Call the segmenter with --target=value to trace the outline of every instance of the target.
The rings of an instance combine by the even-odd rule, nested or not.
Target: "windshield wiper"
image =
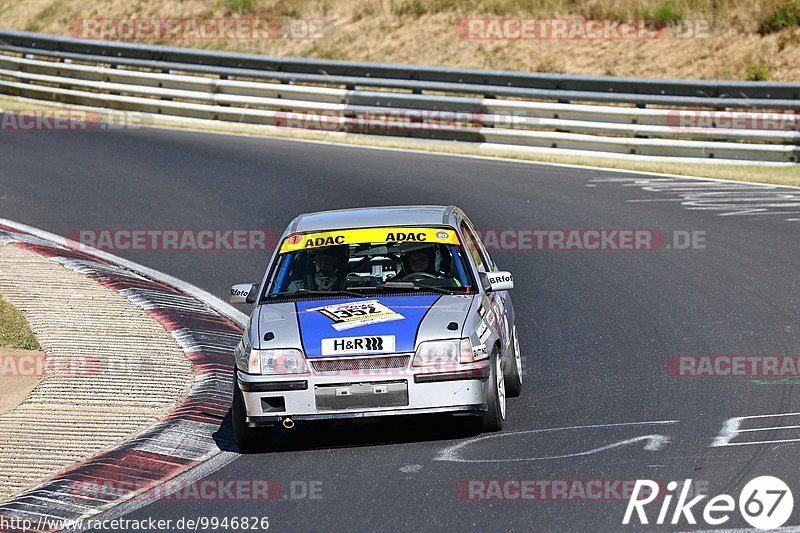
[[[362,297],[365,295],[349,290],[334,290],[330,291],[320,290],[311,290],[302,288],[295,291],[285,291],[276,293],[272,293],[267,295],[268,298],[275,298],[297,296],[341,296]]]
[[[375,287],[377,289],[387,289],[410,290],[427,290],[441,294],[461,294],[453,289],[443,287],[420,285],[413,282],[388,281]]]

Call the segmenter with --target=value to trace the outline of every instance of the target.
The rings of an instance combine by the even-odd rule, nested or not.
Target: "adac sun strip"
[[[460,244],[455,230],[439,228],[413,227],[380,227],[310,233],[291,235],[284,240],[280,249],[280,254],[300,250],[347,244],[373,243],[382,242],[421,242],[451,244]]]

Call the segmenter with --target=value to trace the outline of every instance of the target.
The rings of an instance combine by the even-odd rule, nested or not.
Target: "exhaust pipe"
[[[295,423],[294,422],[290,417],[285,417],[287,418],[284,418],[282,423],[283,427],[287,429],[291,429],[295,427]]]

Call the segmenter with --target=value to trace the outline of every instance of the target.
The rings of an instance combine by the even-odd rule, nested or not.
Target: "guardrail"
[[[0,93],[77,104],[168,115],[308,129],[414,137],[481,143],[481,147],[528,151],[574,151],[575,155],[601,153],[621,157],[712,159],[716,161],[796,164],[800,155],[800,83],[781,83],[667,80],[488,71],[260,56],[134,44],[92,41],[24,32],[0,30]]]

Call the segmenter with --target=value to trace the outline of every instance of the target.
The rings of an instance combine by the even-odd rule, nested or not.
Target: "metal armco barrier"
[[[0,29],[0,93],[59,102],[166,115],[269,125],[280,127],[462,141],[499,149],[540,152],[554,149],[564,153],[680,159],[711,159],[722,162],[796,164],[800,155],[800,83],[784,83],[649,79],[490,71],[261,56],[148,45],[94,41]]]

